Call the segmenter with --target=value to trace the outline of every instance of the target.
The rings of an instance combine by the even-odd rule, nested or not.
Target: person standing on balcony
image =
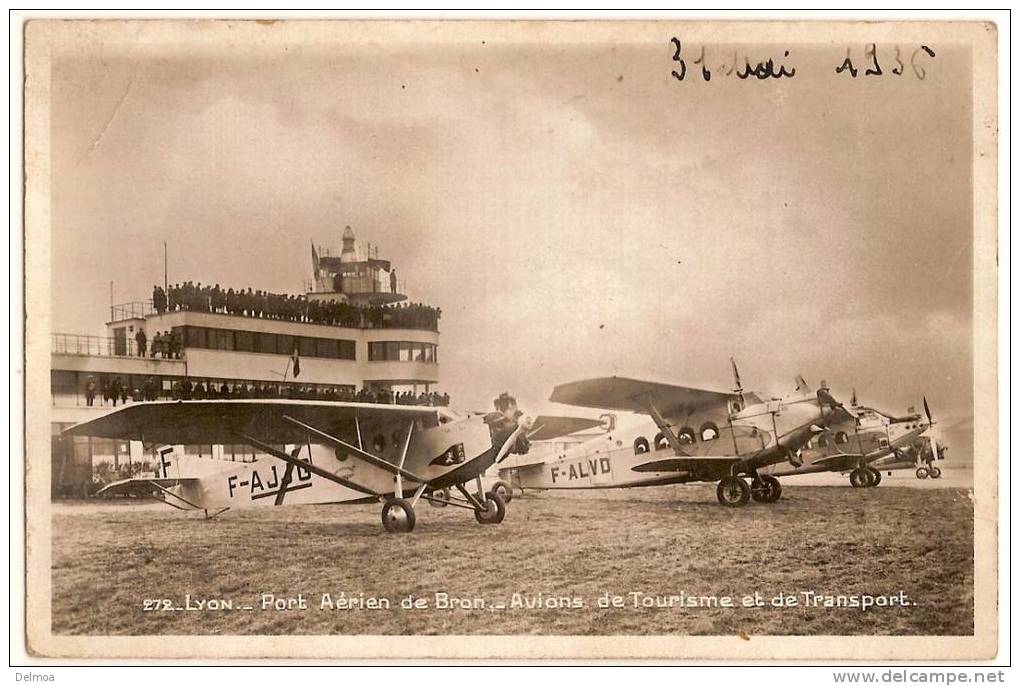
[[[153,292],[153,306],[157,313],[161,315],[164,314],[167,308],[167,298],[166,294],[162,288],[158,286],[155,286]]]
[[[118,399],[120,399],[123,391],[123,384],[119,376],[118,376],[113,379],[109,390],[109,394],[114,407],[116,407]]]
[[[142,357],[146,357],[146,352],[147,338],[144,329],[139,328],[138,332],[136,334],[135,339],[137,347],[137,356]]]
[[[96,393],[96,382],[94,376],[90,375],[87,378],[85,386],[85,391],[86,403],[88,407],[93,407]]]

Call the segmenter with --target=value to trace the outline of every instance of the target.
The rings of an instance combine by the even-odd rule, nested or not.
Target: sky
[[[394,264],[412,299],[441,307],[441,385],[463,409],[487,409],[498,392],[509,390],[527,407],[546,412],[553,385],[588,377],[621,375],[717,389],[731,388],[730,355],[737,360],[745,387],[775,394],[792,392],[796,373],[813,385],[823,378],[845,399],[854,387],[862,401],[899,413],[927,396],[937,416],[963,422],[972,415],[972,223],[970,54],[964,47],[936,45],[921,81],[908,64],[916,45],[902,46],[905,75],[893,76],[893,45],[878,46],[883,77],[863,78],[862,46],[853,46],[859,78],[836,73],[847,47],[836,43],[706,46],[713,79],[705,83],[693,61],[702,45],[685,44],[687,77],[675,80],[669,31],[634,42],[514,42],[479,31],[459,41],[430,45],[426,32],[418,43],[215,44],[211,50],[90,43],[55,60],[51,80],[53,326],[55,332],[103,334],[112,280],[116,302],[146,299],[163,275],[163,240],[169,244],[169,279],[299,293],[310,274],[309,242],[338,249],[345,224]],[[756,60],[771,55],[796,68],[794,78],[756,80],[722,75],[735,50]]]

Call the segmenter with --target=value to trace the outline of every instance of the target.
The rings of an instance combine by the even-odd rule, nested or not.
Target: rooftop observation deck
[[[405,329],[438,332],[438,323],[441,316],[441,309],[418,303],[373,304],[369,305],[258,292],[223,292],[208,288],[193,288],[191,292],[185,290],[169,298],[166,304],[155,305],[153,300],[132,301],[111,306],[109,324],[135,320],[177,312],[189,312],[226,315],[262,320],[278,321],[357,329]]]

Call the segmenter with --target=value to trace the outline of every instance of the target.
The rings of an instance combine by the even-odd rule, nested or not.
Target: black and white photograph
[[[24,24],[26,629],[28,654],[43,658],[658,659],[991,659],[998,653],[998,491],[997,32],[994,22],[457,21],[34,19]]]

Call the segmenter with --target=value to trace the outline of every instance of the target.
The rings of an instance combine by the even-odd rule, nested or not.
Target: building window
[[[277,345],[277,335],[270,333],[258,333],[255,337],[255,352],[273,354],[277,354],[279,352]],[[285,354],[289,354],[287,351]]]
[[[706,422],[700,429],[701,441],[709,441],[718,438],[719,434],[718,426],[711,422]]]
[[[185,328],[185,346],[193,348],[207,348],[206,335],[206,328],[189,326]]]
[[[284,334],[279,334],[277,340],[277,352],[280,354],[284,354],[289,355],[293,353],[295,344],[295,340],[293,336]]]
[[[312,357],[316,357],[316,348],[315,339],[306,337],[300,337],[298,340],[298,347],[300,356]]]
[[[233,330],[215,329],[210,331],[215,333],[215,339],[216,343],[215,348],[221,350],[234,350]]]
[[[242,331],[234,331],[234,338],[235,350],[239,351],[250,352],[254,351],[254,335],[252,332]]]
[[[649,444],[646,438],[642,437],[638,437],[634,442],[634,451],[635,455],[645,454],[649,452]]]

